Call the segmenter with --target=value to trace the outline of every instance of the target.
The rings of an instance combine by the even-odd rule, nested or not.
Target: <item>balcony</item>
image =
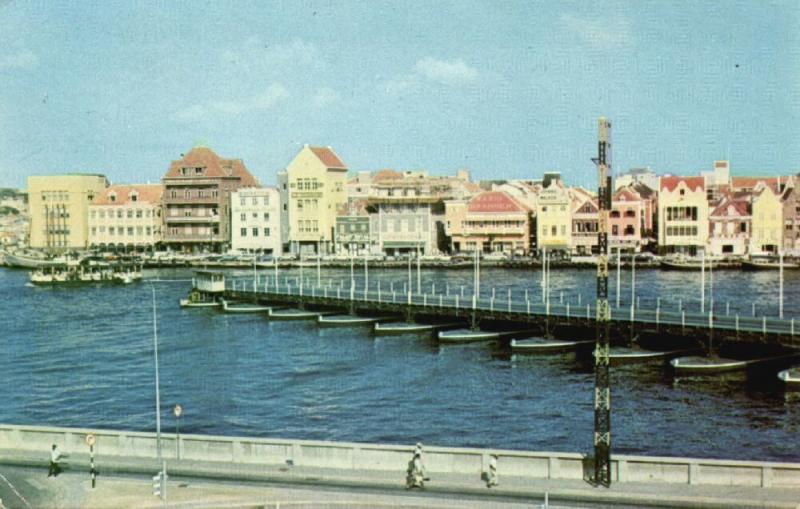
[[[206,196],[202,197],[194,196],[187,197],[182,193],[179,192],[174,198],[167,193],[165,194],[163,200],[165,205],[176,204],[196,204],[219,205],[221,202],[221,197]]]
[[[220,216],[192,216],[166,216],[164,219],[166,223],[180,224],[197,223],[220,223]]]

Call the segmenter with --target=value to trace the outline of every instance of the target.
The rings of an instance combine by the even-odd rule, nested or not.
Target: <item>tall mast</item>
[[[607,487],[611,484],[611,410],[609,362],[610,311],[608,299],[608,220],[611,207],[612,188],[611,173],[611,123],[602,116],[598,121],[598,157],[592,161],[597,165],[598,177],[598,203],[599,207],[598,228],[598,239],[599,255],[597,261],[596,339],[595,356],[594,431],[594,483]]]

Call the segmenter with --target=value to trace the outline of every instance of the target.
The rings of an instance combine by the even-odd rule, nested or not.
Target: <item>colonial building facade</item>
[[[109,184],[105,176],[96,174],[71,174],[52,176],[32,176],[28,178],[28,186],[30,221],[30,247],[58,251],[73,249],[86,249],[89,245],[89,229],[88,222],[89,206]]]
[[[708,219],[709,209],[703,177],[688,177],[666,176],[661,178],[658,206],[659,240],[659,246],[662,253],[682,253],[690,255],[697,255],[707,248],[709,223]]]
[[[537,204],[536,225],[538,248],[540,253],[546,249],[550,254],[557,251],[568,255],[571,251],[572,239],[572,202],[569,192],[557,174],[551,174],[544,179]]]
[[[231,194],[241,187],[257,187],[258,183],[240,159],[223,159],[207,147],[197,146],[180,159],[172,162],[162,181],[164,188],[163,200],[164,232],[164,243],[171,249],[189,252],[202,251],[212,251],[223,252],[230,247],[231,238],[229,229],[231,224],[230,207]]]
[[[101,191],[89,207],[89,242],[91,248],[103,250],[154,250],[160,247],[163,238],[162,231],[162,195],[163,187],[159,184],[144,184],[140,185],[113,185]]]
[[[282,227],[287,244],[285,250],[294,254],[316,253],[318,249],[324,254],[333,252],[334,234],[337,210],[347,202],[347,195],[345,186],[347,182],[347,167],[331,147],[316,147],[305,145],[290,163],[284,171],[278,174],[279,189],[282,195],[282,202],[286,205]]]
[[[282,253],[281,224],[280,214],[281,210],[280,194],[276,188],[265,187],[263,188],[241,188],[231,194],[231,246],[234,251],[246,253],[278,256]]]
[[[474,252],[476,249],[480,251],[522,255],[528,254],[530,246],[531,226],[530,210],[524,205],[509,194],[501,191],[485,191],[467,200],[454,200],[445,202],[445,231],[451,238],[453,252]]]

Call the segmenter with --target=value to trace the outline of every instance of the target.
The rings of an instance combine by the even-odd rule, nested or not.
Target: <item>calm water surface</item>
[[[483,344],[438,346],[434,340],[422,337],[372,337],[367,329],[318,329],[314,323],[268,322],[263,316],[223,314],[214,310],[181,310],[177,302],[188,291],[189,282],[156,283],[161,374],[162,421],[168,431],[174,428],[173,406],[178,402],[185,408],[180,430],[196,433],[375,442],[416,443],[558,451],[591,451],[593,367],[570,356],[513,357],[500,347]],[[38,288],[27,285],[27,272],[0,270],[0,326],[3,342],[0,370],[4,383],[0,422],[153,431],[155,427],[151,285]],[[800,461],[800,398],[783,392],[771,375],[763,380],[675,380],[667,370],[657,366],[625,366],[612,369],[614,449],[616,453]],[[757,314],[777,315],[777,273],[720,272],[714,276],[715,308],[724,313],[727,300],[733,313],[751,314],[755,302]],[[653,305],[660,294],[663,306],[699,306],[699,273],[637,271],[636,293],[642,307]],[[520,299],[526,288],[532,300],[541,299],[538,271],[483,270],[483,294],[495,287],[499,299],[511,287],[513,299]],[[593,270],[552,271],[552,298],[585,303],[594,293]],[[424,288],[471,293],[472,272],[468,271],[422,271]],[[800,274],[786,273],[786,317],[800,316]],[[404,270],[370,271],[370,283],[401,288],[408,278]],[[349,271],[323,270],[323,280],[349,287]],[[186,279],[190,271],[148,271],[147,278]],[[631,300],[630,273],[624,272],[621,295],[623,307]],[[303,275],[317,279],[314,270]]]

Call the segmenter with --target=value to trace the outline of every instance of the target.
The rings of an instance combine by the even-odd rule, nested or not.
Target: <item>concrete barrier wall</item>
[[[207,462],[273,465],[284,465],[288,460],[298,466],[350,470],[376,470],[404,472],[411,457],[414,446],[195,435],[181,435],[177,441],[175,434],[162,433],[163,455],[175,459],[179,445],[181,459]],[[677,483],[681,484],[780,487],[800,488],[800,463],[786,463],[613,455],[612,460],[612,479],[616,482]],[[537,479],[584,479],[586,468],[591,468],[584,455],[574,453],[535,452],[462,448],[425,447],[424,463],[431,474],[463,474],[479,476],[488,469],[489,454],[498,454],[498,471],[504,476]],[[152,433],[10,425],[0,425],[0,449],[33,452],[47,459],[51,444],[57,444],[62,452],[69,454],[84,454],[89,451],[84,439],[89,432],[96,435],[95,454],[110,457],[135,458],[157,458],[156,434]]]

